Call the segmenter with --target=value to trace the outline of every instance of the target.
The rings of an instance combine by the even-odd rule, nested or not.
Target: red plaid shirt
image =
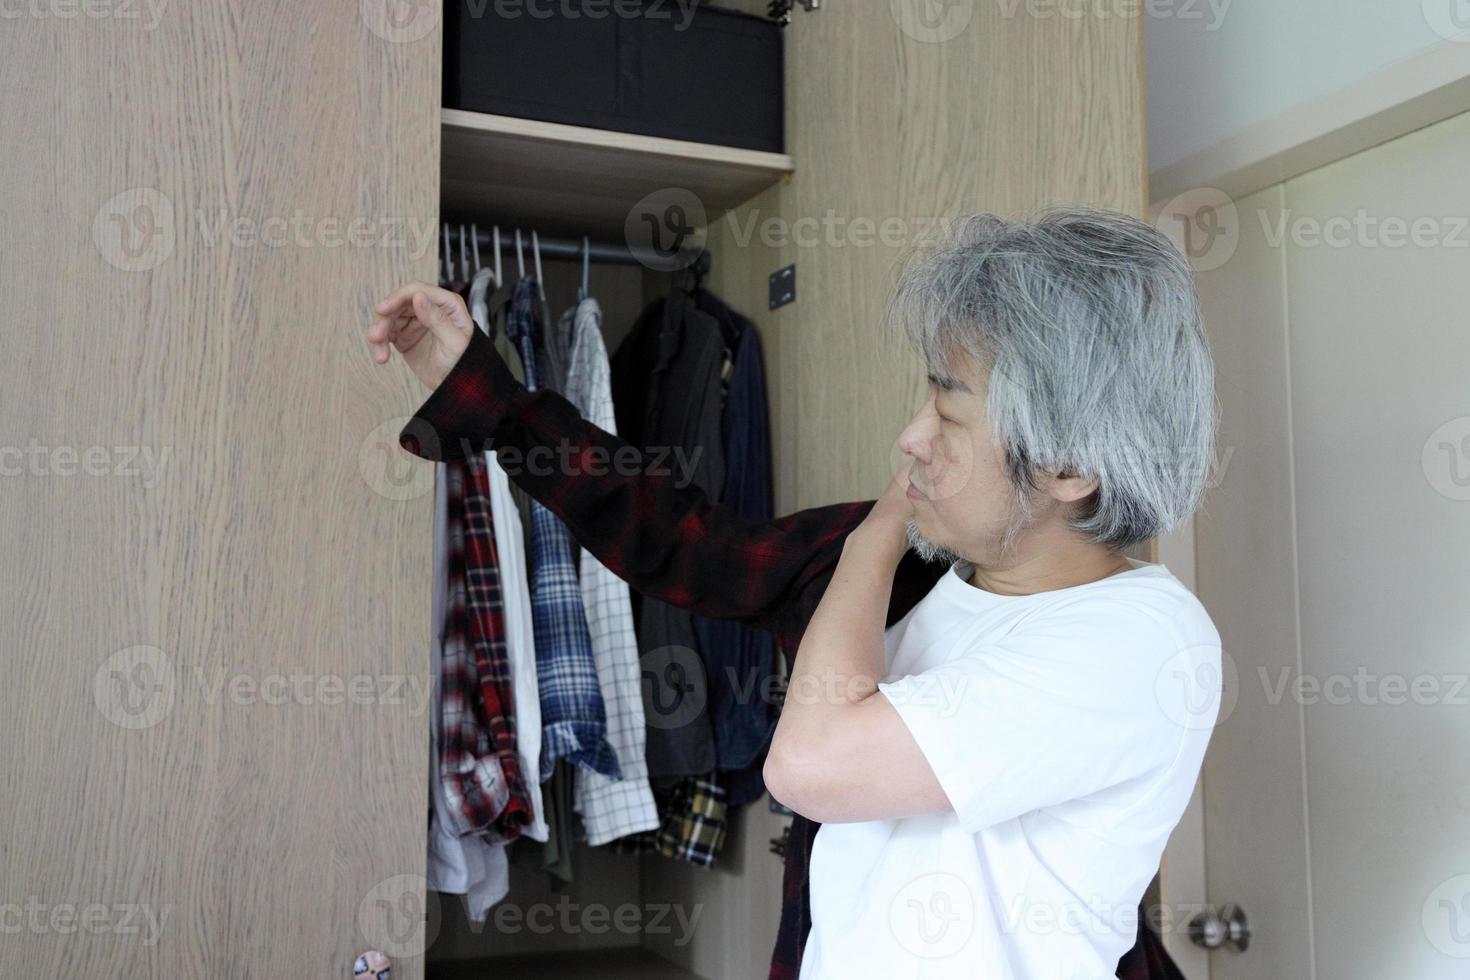
[[[516,723],[511,685],[512,671],[506,646],[506,632],[487,465],[482,455],[448,466],[452,470],[461,470],[463,488],[462,507],[466,601],[471,627],[470,635],[481,702],[491,741],[509,794],[505,807],[493,816],[493,840],[512,841],[533,819],[532,803],[521,772],[516,745]]]
[[[440,685],[443,723],[437,775],[442,782],[449,810],[446,819],[457,834],[481,834],[491,841],[507,842],[516,838],[532,818],[532,805],[519,767],[501,595],[486,468],[482,458],[445,465],[447,594],[444,615]]]
[[[773,632],[789,662],[837,564],[845,536],[863,520],[874,500],[830,504],[767,520],[752,520],[709,500],[699,488],[681,478],[657,452],[646,453],[585,420],[572,404],[551,389],[526,390],[502,361],[489,338],[473,330],[469,346],[445,381],[433,392],[399,436],[403,448],[427,460],[456,460],[491,447],[497,449],[509,477],[563,521],[575,540],[641,593],[710,618],[730,620]],[[810,921],[807,869],[817,824],[797,815],[786,850],[780,930],[770,969],[770,980],[795,980]],[[887,622],[891,626],[931,590],[945,568],[907,553],[896,570]],[[1119,976],[1129,980],[1182,980],[1149,928],[1140,925],[1139,942],[1120,962]]]

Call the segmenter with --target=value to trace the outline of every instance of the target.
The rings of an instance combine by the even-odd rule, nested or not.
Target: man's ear
[[[1039,473],[1037,481],[1043,492],[1060,502],[1068,503],[1084,499],[1099,489],[1100,482],[1097,477],[1080,475],[1066,467],[1056,471]]]

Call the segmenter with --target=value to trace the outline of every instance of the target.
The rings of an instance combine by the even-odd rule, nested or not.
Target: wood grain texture
[[[776,512],[875,496],[891,477],[896,437],[925,394],[925,368],[901,338],[884,336],[881,323],[905,248],[922,244],[944,220],[983,210],[1017,217],[1053,204],[1088,204],[1144,215],[1142,40],[1139,22],[1126,18],[1029,16],[1026,4],[949,4],[970,19],[952,38],[901,26],[894,12],[925,5],[900,2],[826,4],[817,12],[796,11],[786,32],[787,142],[796,173],[712,224],[713,288],[757,322],[764,342],[773,428]],[[764,977],[776,934],[781,865],[764,843],[779,832],[780,820],[757,806],[744,812],[726,844],[741,873],[711,873],[645,862],[644,891],[705,908],[716,920],[684,948],[650,942],[656,951],[714,980]],[[797,301],[773,313],[766,306],[767,276],[793,261],[797,267]],[[902,240],[890,248],[872,230],[896,219]],[[1154,561],[1152,543],[1130,553]]]
[[[1123,19],[1028,17],[1023,3],[1007,18],[1004,5],[975,3],[963,31],[945,41],[922,41],[900,29],[889,4],[826,9],[802,19],[788,35],[790,70],[802,80],[792,93],[787,132],[798,174],[780,196],[777,213],[788,222],[834,215],[849,222],[847,233],[813,247],[786,245],[776,265],[796,261],[799,300],[772,317],[777,330],[794,334],[795,376],[781,375],[788,408],[776,425],[797,427],[796,447],[784,433],[778,440],[796,471],[795,496],[785,503],[800,507],[879,493],[891,475],[889,447],[924,394],[924,367],[899,339],[884,336],[880,326],[903,250],[934,238],[946,220],[981,210],[1016,217],[1053,204],[1091,204],[1142,214],[1140,52],[1136,25]],[[879,226],[895,218],[904,238],[898,249],[856,235],[858,218]]]
[[[26,7],[0,30],[3,250],[0,277],[13,317],[0,378],[0,444],[6,456],[0,529],[8,572],[0,581],[0,628],[7,676],[0,688],[0,740],[6,747],[0,794],[0,904],[21,927],[0,940],[0,972],[26,977],[341,977],[362,948],[396,946],[395,976],[416,979],[413,903],[423,904],[430,500],[422,475],[395,456],[397,424],[424,395],[403,369],[373,366],[362,341],[372,302],[399,280],[433,275],[434,249],[409,233],[437,220],[439,27],[413,41],[363,17],[372,4],[213,3],[103,5],[104,15],[56,16],[54,4]]]
[[[712,217],[744,201],[791,172],[790,156],[458,110],[443,109],[442,205],[446,213],[480,215],[506,223],[520,220],[548,232],[622,242],[630,212],[647,196],[669,186],[691,190]]]

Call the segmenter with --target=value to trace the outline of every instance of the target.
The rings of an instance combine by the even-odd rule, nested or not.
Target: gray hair
[[[997,445],[1002,446],[1022,515],[1029,519],[1037,471],[1058,469],[1098,478],[1100,487],[1068,522],[1092,541],[1119,550],[1171,530],[1196,509],[1206,485],[1218,420],[1212,365],[1188,261],[1166,236],[1147,223],[1118,212],[1078,207],[1050,209],[1031,221],[1010,221],[988,213],[960,219],[945,242],[905,267],[889,310],[889,323],[898,320],[937,378],[953,378],[950,353],[962,349],[990,371],[987,406]]]

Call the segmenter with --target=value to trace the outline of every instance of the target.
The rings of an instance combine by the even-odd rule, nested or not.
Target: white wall
[[[1149,167],[1156,171],[1280,113],[1334,91],[1437,44],[1470,27],[1470,2],[1463,0],[1244,0],[1137,0],[1145,13]],[[1106,5],[1127,7],[1125,0],[1102,0]]]
[[[1195,519],[1197,591],[1222,635],[1229,681],[1202,775],[1209,902],[1240,902],[1257,931],[1247,952],[1212,954],[1212,980],[1463,980],[1470,957],[1470,782],[1462,776],[1470,742],[1464,680],[1470,641],[1464,606],[1470,583],[1470,398],[1465,381],[1470,339],[1463,326],[1470,285],[1463,273],[1470,194],[1463,167],[1470,154],[1470,111],[1236,200],[1223,221],[1239,233],[1216,236],[1195,260],[1222,412],[1213,485]],[[1345,217],[1357,224],[1348,235],[1313,232]],[[1420,227],[1413,241],[1389,234],[1390,220]]]

